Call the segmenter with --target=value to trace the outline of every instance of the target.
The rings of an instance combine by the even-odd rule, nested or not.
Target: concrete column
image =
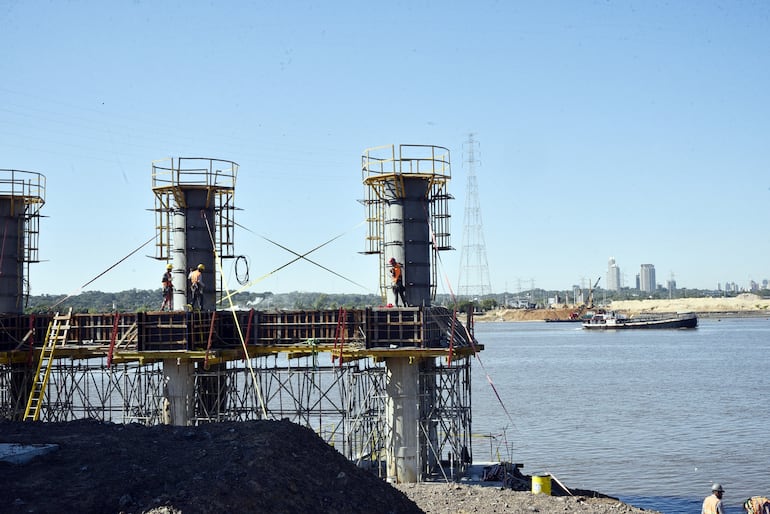
[[[0,254],[0,313],[23,313],[23,284],[24,276],[22,239],[24,235],[24,199],[17,197],[5,197],[0,200],[0,240],[2,240],[2,250]]]
[[[171,255],[173,268],[172,272],[173,296],[173,300],[174,310],[184,310],[188,303],[187,288],[188,284],[187,277],[186,240],[185,231],[186,233],[185,211],[181,209],[175,209],[173,213],[173,247],[171,251]]]
[[[404,250],[406,258],[405,280],[407,301],[411,306],[431,306],[431,250],[432,246],[430,236],[430,208],[427,200],[431,185],[427,179],[410,177],[404,180],[405,195],[404,200]]]
[[[387,205],[387,215],[385,223],[385,262],[388,263],[392,257],[399,263],[405,263],[404,246],[403,201],[398,199],[391,199]],[[386,291],[387,301],[388,304],[396,305],[396,298],[391,286],[390,275],[388,272],[388,287]],[[404,285],[406,282],[405,270],[402,269]]]
[[[214,257],[214,247],[208,230],[216,232],[216,222],[214,210],[210,196],[211,192],[208,188],[185,189],[186,210],[185,216],[186,226],[186,256],[188,268],[194,268],[201,264],[206,268],[201,277],[205,285],[203,295],[203,305],[202,310],[214,310],[216,293],[216,277]]]
[[[385,360],[387,373],[386,378],[386,409],[387,425],[390,429],[388,440],[386,457],[387,461],[387,480],[396,483],[414,483],[418,481],[420,468],[419,455],[419,398],[418,394],[419,374],[419,366],[416,360],[411,362],[409,358],[389,358]]]
[[[398,194],[399,189],[394,186],[385,189],[392,192],[393,197],[387,200],[386,209],[384,252],[386,264],[391,257],[404,265],[403,274],[407,303],[412,306],[431,306],[431,268],[430,211],[428,197],[430,183],[423,178],[402,175],[403,191]],[[388,302],[395,304],[395,299],[392,291],[387,291]],[[404,197],[396,197],[400,193]]]
[[[165,382],[163,408],[163,424],[182,426],[188,426],[194,411],[194,377],[195,367],[192,362],[175,359],[165,359],[163,363],[163,367]]]

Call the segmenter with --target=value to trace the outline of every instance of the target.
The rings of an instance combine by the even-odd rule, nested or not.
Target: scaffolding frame
[[[385,303],[390,282],[386,270],[384,247],[385,225],[391,221],[385,219],[385,205],[389,197],[403,197],[405,176],[416,177],[428,180],[427,200],[430,207],[431,243],[431,279],[430,288],[431,300],[436,298],[438,279],[438,251],[452,250],[450,242],[450,220],[449,201],[454,197],[446,189],[451,176],[450,153],[447,148],[431,145],[388,145],[366,149],[362,158],[362,176],[365,189],[365,197],[361,202],[366,210],[367,233],[364,254],[379,254],[379,274],[380,294]]]
[[[171,259],[173,240],[173,212],[177,209],[186,207],[184,191],[188,189],[204,189],[207,194],[207,204],[213,205],[214,218],[210,227],[214,242],[214,250],[220,259],[235,258],[235,212],[237,208],[234,202],[235,186],[239,165],[231,161],[211,158],[189,157],[172,158],[152,161],[152,188],[155,198],[154,208],[156,237],[155,244],[155,259],[166,261]],[[222,275],[217,273],[216,303],[220,302],[223,296],[224,287]]]
[[[384,363],[372,358],[359,359],[341,364],[332,363],[330,352],[296,358],[281,354],[257,357],[247,361],[231,361],[208,371],[203,365],[196,366],[194,378],[194,413],[190,420],[194,424],[224,421],[242,421],[260,419],[286,419],[311,429],[326,442],[360,467],[368,467],[383,477],[385,473],[384,462],[389,430],[386,419],[385,395],[386,369]],[[163,420],[163,392],[166,381],[160,361],[144,364],[130,363],[108,366],[106,359],[65,359],[57,359],[52,370],[40,416],[40,421],[61,422],[88,418],[106,422],[160,424]],[[429,386],[422,388],[421,401],[431,401],[432,405],[419,420],[421,431],[434,430],[436,439],[421,438],[422,454],[440,456],[422,470],[421,478],[455,478],[464,471],[463,448],[470,449],[471,425],[470,381],[471,375],[470,358],[464,357],[447,364],[436,358],[429,370],[420,372],[420,382]],[[24,407],[10,405],[10,385],[13,380],[25,382],[29,378],[12,375],[30,373],[24,369],[0,364],[0,394],[3,401],[0,415],[7,419],[18,419]],[[437,474],[436,460],[448,466],[449,471]]]
[[[40,212],[45,203],[46,181],[45,176],[37,172],[9,169],[0,169],[0,197],[10,199],[12,210],[19,209],[18,213],[23,219],[23,231],[19,256],[22,263],[23,279],[17,290],[22,291],[23,306],[27,304],[30,292],[29,277],[29,264],[40,262],[39,258]]]
[[[49,379],[42,390],[39,417],[41,421],[60,422],[86,418],[115,422],[151,425],[170,422],[174,373],[165,366],[183,365],[190,370],[186,424],[265,419],[286,419],[309,428],[349,459],[384,476],[386,472],[385,462],[394,452],[387,391],[389,359],[408,359],[417,366],[419,419],[420,479],[451,477],[463,472],[471,434],[471,358],[482,348],[458,321],[454,312],[442,307],[414,307],[399,309],[373,307],[350,310],[277,311],[155,312],[76,314],[70,316],[68,329],[52,358]],[[35,374],[35,358],[42,359],[45,354],[41,341],[34,342],[34,334],[43,332],[55,315],[0,315],[0,418],[21,420]]]

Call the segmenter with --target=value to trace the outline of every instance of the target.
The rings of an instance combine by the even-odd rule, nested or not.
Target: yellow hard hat
[[[167,263],[166,269],[171,270],[173,269],[173,265],[169,263],[168,265]]]
[[[205,266],[202,264],[200,264],[197,266],[198,270],[202,270],[201,271],[205,270]]]

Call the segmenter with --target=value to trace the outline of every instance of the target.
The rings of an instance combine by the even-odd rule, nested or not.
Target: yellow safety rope
[[[252,378],[264,419],[267,418],[267,413],[266,408],[259,384],[253,367],[251,363],[251,359],[247,358],[246,362]],[[211,227],[208,219],[204,212],[204,217],[214,253],[216,266],[218,267],[223,282],[223,286],[227,292],[227,283],[222,270],[221,260],[217,251]],[[229,301],[229,305],[244,353],[248,357],[248,352],[246,344],[238,318],[234,309],[234,305],[231,298],[233,296],[228,292],[227,297]]]
[[[235,225],[253,234],[257,235],[263,239],[297,256],[290,261],[267,273],[249,282],[241,288],[221,299],[218,303],[222,303],[225,300],[231,300],[231,296],[235,295],[247,289],[277,272],[302,259],[323,269],[347,281],[364,289],[368,289],[367,287],[360,284],[339,274],[332,270],[306,257],[308,255],[345,235],[364,223],[365,222],[361,222],[346,232],[340,234],[302,254],[296,252],[264,236],[257,234],[246,227],[237,223]]]

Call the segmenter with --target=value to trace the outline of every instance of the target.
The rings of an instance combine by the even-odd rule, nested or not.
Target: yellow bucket
[[[540,494],[551,495],[551,476],[547,474],[542,475],[533,475],[531,481],[531,490],[532,494]]]

